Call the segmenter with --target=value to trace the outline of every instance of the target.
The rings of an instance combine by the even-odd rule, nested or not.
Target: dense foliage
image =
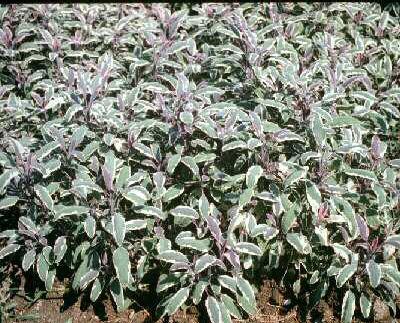
[[[256,275],[278,269],[281,283],[292,287],[294,296],[305,293],[310,310],[333,289],[343,294],[342,322],[350,322],[355,314],[369,318],[376,298],[383,300],[395,316],[400,284],[399,258],[400,238],[399,203],[400,21],[374,3],[290,3],[268,4],[221,4],[181,5],[135,4],[113,5],[8,5],[0,8],[1,31],[0,40],[0,187],[1,263],[17,262],[24,271],[34,271],[49,291],[59,271],[71,271],[71,288],[89,293],[93,303],[103,294],[111,295],[119,311],[128,308],[134,299],[128,295],[139,295],[146,275],[157,273],[158,315],[171,315],[184,305],[204,304],[211,322],[229,322],[234,318],[256,315]]]

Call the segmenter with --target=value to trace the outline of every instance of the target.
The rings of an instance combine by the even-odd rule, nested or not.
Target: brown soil
[[[32,314],[38,317],[39,319],[31,321],[41,323],[63,323],[68,321],[72,323],[79,322],[91,323],[104,322],[113,322],[117,323],[134,322],[152,322],[145,319],[151,316],[145,311],[135,313],[133,310],[128,310],[121,313],[116,312],[110,299],[105,300],[101,309],[95,308],[91,305],[87,307],[82,305],[82,298],[64,310],[65,302],[62,296],[48,297],[39,300],[31,306],[25,299],[17,296],[14,300],[17,304],[17,316],[22,315]],[[8,322],[21,322],[17,319],[5,321]]]
[[[289,323],[293,323],[300,322],[296,308],[290,310],[286,310],[284,306],[285,297],[274,281],[264,281],[257,294],[257,299],[258,311],[257,315],[246,320],[244,322],[249,323],[271,323],[276,322]],[[234,323],[242,322],[244,321],[234,320]]]
[[[76,299],[70,299],[63,297],[64,292],[60,283],[49,296],[39,300],[32,305],[25,299],[21,296],[15,296],[13,300],[17,305],[17,315],[23,315],[32,314],[37,315],[38,320],[29,320],[30,322],[47,323],[58,323],[71,322],[76,323],[80,322],[91,323],[99,322],[134,323],[205,323],[204,315],[199,315],[198,310],[194,307],[190,307],[185,310],[180,310],[168,319],[156,321],[148,311],[144,310],[136,311],[132,310],[128,310],[121,313],[117,313],[111,300],[107,299],[101,302],[101,305],[93,305],[83,299],[82,296]],[[285,298],[281,290],[276,285],[274,281],[264,281],[257,294],[258,313],[253,317],[243,320],[233,320],[234,323],[294,323],[301,322],[298,308],[295,306],[289,309],[285,308],[284,304]],[[340,321],[337,314],[327,302],[321,301],[314,311],[320,319],[310,318],[306,319],[308,323],[316,322],[333,323],[339,323]],[[13,319],[4,322],[21,322],[21,320]]]

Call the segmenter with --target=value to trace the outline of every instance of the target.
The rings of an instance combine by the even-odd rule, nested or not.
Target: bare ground
[[[147,323],[203,323],[207,322],[205,313],[199,313],[195,307],[190,307],[185,310],[180,310],[171,317],[163,320],[157,320],[145,309],[135,311],[130,309],[121,313],[117,313],[111,300],[107,299],[94,305],[89,302],[82,296],[76,298],[66,297],[61,283],[57,285],[52,293],[45,298],[39,300],[32,304],[24,298],[21,294],[14,297],[13,301],[17,304],[16,311],[17,315],[22,315],[33,314],[39,318],[32,322],[45,323],[83,322],[87,323],[104,322],[126,323],[124,322]],[[285,297],[281,291],[273,281],[265,280],[257,294],[257,303],[259,311],[256,316],[243,320],[233,320],[234,323],[273,323],[277,322],[288,323],[292,323],[301,322],[298,308],[295,306],[289,309],[284,306]],[[322,301],[315,311],[320,319],[314,320],[308,319],[307,322],[315,322],[338,323],[340,322],[331,306]],[[5,322],[22,322],[18,319],[12,319]]]

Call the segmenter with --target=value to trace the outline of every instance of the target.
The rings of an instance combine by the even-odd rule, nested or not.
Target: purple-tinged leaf
[[[368,241],[369,235],[369,230],[367,222],[366,222],[362,216],[358,215],[356,215],[356,219],[359,231],[361,236],[364,241]]]
[[[240,270],[241,267],[240,262],[239,256],[235,251],[231,250],[230,250],[224,253],[225,258],[226,257],[233,267]]]
[[[267,213],[267,217],[270,222],[271,220],[271,224],[276,227],[277,225],[277,223],[275,217],[272,213]]]
[[[106,186],[107,190],[111,192],[112,190],[113,192],[113,180],[112,176],[110,172],[105,166],[101,166],[102,171],[102,175]]]
[[[186,271],[190,270],[190,265],[188,263],[182,262],[176,262],[178,263],[173,263],[170,268],[171,273],[172,272],[175,271],[179,271],[183,270]]]
[[[219,246],[221,246],[223,243],[223,239],[221,230],[219,226],[219,223],[217,219],[211,216],[206,216],[205,218],[207,223],[207,227],[210,231],[210,232]]]

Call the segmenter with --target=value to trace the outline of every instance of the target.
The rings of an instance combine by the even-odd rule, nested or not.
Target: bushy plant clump
[[[293,287],[293,295],[307,295],[307,306],[311,309],[333,289],[343,294],[342,322],[350,322],[355,314],[371,318],[374,300],[381,298],[395,316],[400,284],[399,258],[400,238],[399,203],[400,21],[373,3],[274,3],[270,4],[215,4],[187,5],[149,4],[11,5],[0,7],[2,28],[0,38],[0,186],[1,264],[12,262],[36,274],[50,291],[59,271],[69,271],[72,289],[89,293],[93,303],[102,295],[111,295],[119,311],[128,308],[145,285],[141,283],[149,273],[157,274],[158,316],[171,315],[183,306],[204,304],[211,323],[256,315],[256,275],[278,269],[281,282]]]

